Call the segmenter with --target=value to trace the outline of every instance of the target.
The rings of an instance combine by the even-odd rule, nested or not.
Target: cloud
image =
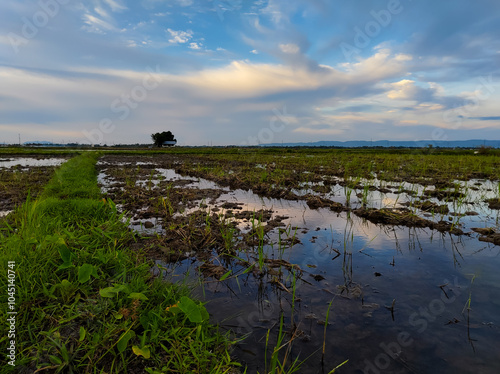
[[[469,119],[485,121],[500,121],[500,116],[493,116],[489,117],[469,117]]]
[[[435,95],[435,90],[431,89],[427,89],[417,86],[413,80],[404,79],[398,82],[390,84],[388,85],[393,89],[386,94],[390,99],[399,100],[408,100],[420,102],[427,102],[432,101]]]
[[[11,42],[8,36],[6,35],[0,35],[0,44],[9,45],[11,44]]]
[[[403,100],[414,101],[418,103],[420,108],[424,108],[430,110],[441,110],[445,108],[451,108],[465,105],[466,101],[463,97],[455,96],[446,96],[442,87],[435,83],[429,81],[427,89],[418,85],[412,80],[404,79],[394,83],[391,83],[386,85],[392,89],[387,93],[387,97],[393,100]]]
[[[298,133],[311,135],[315,135],[330,136],[343,134],[345,130],[341,129],[337,129],[333,127],[330,125],[316,125],[318,126],[311,125],[313,126],[304,127],[300,127],[293,130],[294,133]]]
[[[169,40],[170,43],[179,44],[183,44],[188,42],[193,36],[193,32],[192,30],[182,31],[183,30],[176,31],[169,28],[166,30],[170,33],[171,37]]]
[[[193,5],[193,0],[177,0],[177,3],[181,6],[185,7]]]
[[[189,48],[195,50],[201,50],[202,46],[201,47],[201,43],[196,43],[194,42],[189,44]]]
[[[116,31],[116,29],[112,24],[90,14],[86,14],[84,15],[83,16],[83,20],[86,25],[84,29],[89,32],[100,33],[104,33],[103,29],[105,30],[112,31]]]
[[[15,139],[20,128],[15,124],[22,124],[22,134],[31,134],[33,140],[43,139],[48,136],[63,137],[67,140],[87,141],[81,130],[91,131],[98,127],[101,120],[109,118],[117,130],[105,136],[103,142],[149,142],[149,134],[167,126],[183,144],[207,144],[207,139],[212,139],[215,144],[238,144],[268,127],[277,110],[282,111],[283,105],[287,106],[287,123],[282,133],[274,135],[274,141],[314,141],[321,137],[333,137],[338,140],[381,138],[391,139],[430,138],[435,125],[454,132],[453,124],[444,123],[442,110],[431,109],[434,103],[421,103],[407,108],[398,104],[406,101],[387,98],[388,93],[395,89],[404,90],[406,83],[394,86],[380,87],[380,80],[393,79],[405,71],[406,61],[398,61],[389,53],[385,63],[393,63],[393,76],[383,69],[373,77],[373,64],[383,64],[381,57],[360,61],[348,71],[326,66],[321,70],[296,69],[280,64],[257,64],[246,61],[235,61],[223,67],[172,75],[160,69],[161,84],[147,94],[147,98],[138,104],[123,121],[112,107],[112,103],[124,97],[130,97],[133,89],[141,85],[147,73],[141,71],[80,67],[63,72],[49,71],[42,72],[0,67],[0,108],[2,115],[0,126],[4,135]],[[494,121],[464,120],[460,131],[494,128],[499,126]],[[484,108],[493,112],[496,107],[493,98]]]
[[[128,7],[123,4],[122,0],[103,0],[112,10],[114,12],[120,12],[128,9]]]
[[[349,74],[328,66],[320,70],[298,69],[279,64],[257,64],[244,61],[234,61],[226,66],[181,74],[160,73],[162,84],[156,89],[148,93],[147,100],[137,103],[137,109],[131,110],[130,116],[122,121],[111,107],[112,103],[125,95],[130,97],[132,90],[140,85],[147,73],[131,70],[79,67],[64,71],[35,71],[0,67],[0,77],[2,84],[0,95],[3,103],[10,102],[2,110],[2,125],[40,121],[46,126],[55,129],[64,128],[69,131],[96,129],[103,118],[110,118],[117,127],[129,129],[111,134],[106,138],[124,142],[139,139],[147,140],[147,133],[153,130],[167,119],[174,129],[185,138],[194,141],[193,132],[199,132],[201,140],[204,134],[213,132],[223,134],[224,142],[231,142],[254,132],[252,124],[259,123],[266,127],[274,113],[271,109],[283,107],[283,99],[288,96],[287,105],[295,111],[288,121],[290,128],[306,128],[310,126],[317,131],[328,129],[317,125],[347,121],[364,120],[363,116],[348,115],[340,116],[316,115],[310,110],[312,106],[328,98],[340,96],[347,100],[363,96],[372,91],[384,75],[364,74],[366,66],[361,64]],[[136,127],[138,119],[142,123],[149,123],[148,127]],[[393,72],[405,69],[401,66]]]
[[[104,18],[109,18],[109,16],[107,12],[102,8],[98,7],[95,7],[94,10],[98,15]]]
[[[291,54],[295,54],[301,51],[298,45],[291,43],[288,44],[280,44],[279,46],[280,50],[284,53]]]
[[[193,0],[94,0],[87,2],[68,2],[16,55],[9,43],[8,32],[22,33],[24,17],[30,20],[39,9],[38,1],[0,2],[0,82],[1,124],[13,131],[16,123],[41,133],[43,129],[76,131],[80,128],[94,129],[102,118],[110,117],[120,130],[108,136],[117,141],[149,140],[146,131],[155,132],[167,125],[186,142],[203,144],[208,137],[217,137],[221,144],[236,143],[268,126],[275,109],[286,105],[291,113],[284,140],[305,139],[313,141],[331,135],[345,140],[359,138],[430,138],[433,129],[440,126],[451,136],[479,129],[494,129],[500,127],[497,108],[500,94],[496,85],[500,74],[500,3],[488,0],[488,6],[472,6],[465,0],[457,0],[456,9],[435,1],[401,1],[405,10],[391,18],[390,24],[373,37],[355,60],[347,62],[338,47],[341,42],[354,43],[355,27],[361,28],[374,19],[370,12],[385,9],[388,3],[360,2],[334,2],[327,0],[262,0],[256,1],[222,0],[225,19],[218,17],[215,1]],[[161,65],[163,83],[123,121],[117,121],[109,105],[122,95],[126,95],[142,81],[146,67]],[[491,77],[494,82],[476,91],[482,77]],[[475,104],[473,98],[491,96]],[[175,44],[186,48],[166,48]]]

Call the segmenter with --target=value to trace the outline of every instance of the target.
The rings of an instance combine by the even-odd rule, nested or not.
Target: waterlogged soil
[[[212,321],[241,341],[235,344],[233,354],[252,373],[265,372],[282,324],[284,346],[280,351],[280,360],[305,360],[299,373],[327,373],[348,359],[338,373],[406,373],[435,372],[446,373],[499,373],[500,309],[500,233],[497,213],[487,201],[497,198],[497,181],[477,180],[423,183],[384,181],[376,178],[352,180],[312,171],[278,184],[253,178],[254,169],[275,171],[273,165],[232,160],[224,164],[222,170],[210,160],[197,155],[167,155],[150,156],[106,155],[98,162],[99,178],[104,194],[126,213],[131,228],[137,232],[136,242],[130,243],[155,260],[154,274],[173,282],[193,284],[198,297],[206,302]]]
[[[56,167],[66,161],[68,157],[53,157],[55,156],[45,157],[40,155],[32,157],[18,156],[11,156],[3,154],[0,157],[0,217],[5,216],[17,206],[25,202],[28,196],[33,199],[42,191],[44,186],[51,178]]]

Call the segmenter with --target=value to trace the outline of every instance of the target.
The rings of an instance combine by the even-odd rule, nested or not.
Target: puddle
[[[9,211],[25,202],[29,195],[31,199],[35,199],[52,176],[55,167],[65,162],[68,157],[48,157],[44,158],[40,156],[24,157],[9,156],[0,158],[0,211]]]
[[[464,197],[458,201],[448,202],[432,196],[429,191],[436,191],[435,186],[426,186],[416,183],[403,182],[399,183],[390,183],[376,179],[359,179],[348,181],[349,184],[354,183],[373,187],[371,188],[352,188],[339,185],[345,183],[344,178],[328,178],[336,184],[332,186],[325,186],[323,182],[315,183],[303,183],[303,189],[297,189],[291,190],[300,197],[309,194],[319,196],[323,196],[332,201],[344,204],[348,202],[351,209],[357,209],[362,207],[380,209],[387,208],[394,209],[408,207],[419,217],[435,222],[446,220],[453,222],[459,227],[467,231],[474,227],[494,227],[499,228],[500,211],[490,209],[485,200],[499,198],[499,181],[491,181],[474,179],[467,181],[451,181],[450,183],[456,185],[458,191],[463,191]],[[423,202],[429,202],[440,208],[446,207],[448,212],[444,213],[438,209],[435,213],[431,209],[423,210],[418,207]],[[454,192],[454,188],[442,189],[445,193],[449,191]],[[323,189],[321,193],[316,190],[318,187]]]
[[[207,307],[214,321],[224,329],[249,337],[236,347],[236,357],[248,367],[248,373],[263,372],[265,337],[268,329],[276,329],[282,313],[287,328],[295,324],[299,334],[293,352],[303,359],[312,355],[299,372],[304,373],[319,373],[321,357],[319,352],[324,336],[324,324],[328,303],[333,300],[326,337],[326,366],[329,370],[349,358],[348,372],[364,370],[372,364],[386,372],[464,372],[484,361],[484,373],[496,373],[500,366],[493,358],[499,352],[494,343],[500,336],[500,320],[497,313],[500,302],[493,306],[490,300],[500,300],[500,291],[496,269],[500,264],[500,248],[482,243],[471,237],[455,237],[425,229],[391,228],[377,226],[345,213],[337,214],[325,209],[310,210],[305,203],[260,198],[250,192],[234,191],[220,197],[219,201],[228,200],[243,203],[243,210],[273,209],[275,215],[290,216],[284,223],[298,228],[294,232],[301,243],[282,251],[267,245],[264,250],[268,258],[285,260],[302,268],[303,274],[296,282],[296,300],[292,319],[292,294],[272,283],[272,276],[258,277],[243,275],[236,279],[219,282],[212,278],[196,289],[197,296],[207,302]],[[190,259],[174,264],[161,264],[167,271],[166,280],[186,282],[186,274],[193,282],[197,279],[200,262]],[[474,303],[468,322],[462,311],[471,291]],[[285,271],[279,282],[292,291],[293,274]],[[214,255],[213,260],[240,274],[244,271],[244,267],[223,262]],[[396,359],[384,360],[387,346],[398,348]],[[240,252],[236,256],[250,261],[256,253]],[[471,288],[471,273],[477,276]],[[395,299],[393,314],[389,308]],[[472,335],[469,342],[467,328]],[[406,342],[404,348],[399,340]]]
[[[0,168],[10,168],[18,165],[23,168],[30,167],[57,166],[63,164],[66,160],[66,158],[42,158],[44,159],[25,157],[11,157],[13,158],[3,159],[0,160]]]
[[[459,219],[467,235],[457,236],[425,228],[409,228],[374,224],[345,211],[337,213],[327,209],[310,209],[306,201],[263,198],[249,191],[225,189],[208,180],[184,177],[169,169],[155,169],[156,176],[149,179],[138,179],[134,188],[155,189],[161,194],[166,183],[186,181],[179,191],[218,189],[221,193],[217,197],[193,200],[197,207],[186,208],[172,218],[201,211],[208,217],[213,214],[236,225],[239,239],[259,225],[255,216],[272,210],[262,227],[280,216],[280,225],[265,233],[266,245],[253,244],[244,249],[237,243],[231,256],[220,256],[214,249],[197,258],[194,252],[183,253],[184,260],[168,263],[158,259],[152,272],[162,275],[166,280],[191,285],[197,297],[204,301],[214,324],[238,337],[246,336],[234,349],[234,357],[248,368],[247,373],[265,372],[266,334],[271,330],[267,352],[267,360],[275,343],[281,317],[286,331],[285,342],[294,337],[289,359],[306,360],[299,373],[327,373],[346,360],[350,360],[338,371],[349,373],[417,373],[421,372],[462,373],[500,373],[499,348],[500,334],[500,246],[478,241],[478,234],[470,232],[469,227],[498,227],[498,214],[483,203],[484,197],[498,192],[498,183],[484,182],[465,197],[468,202],[457,207],[434,198],[427,199],[439,205],[447,204],[455,212],[473,210],[479,214]],[[369,203],[374,207],[399,207],[403,203],[415,200],[413,196],[393,193],[370,191]],[[132,228],[146,235],[166,235],[163,219],[153,218],[134,220]],[[334,186],[330,197],[344,203],[346,195],[344,187]],[[101,169],[100,179],[104,192],[116,182]],[[213,273],[200,282],[200,272],[206,275],[207,265]],[[427,219],[448,219],[448,214],[441,214]],[[233,272],[222,281],[216,279],[228,271]],[[413,186],[420,194],[429,187]],[[324,343],[326,348],[323,363],[321,351]],[[150,221],[153,227],[145,228],[145,221]],[[330,301],[331,305],[326,328],[327,311]],[[471,187],[480,181],[468,181]],[[233,217],[224,217],[231,210]],[[416,210],[419,215],[429,214]]]

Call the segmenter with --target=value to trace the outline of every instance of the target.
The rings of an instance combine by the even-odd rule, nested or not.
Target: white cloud
[[[122,3],[122,1],[121,0],[103,0],[112,10],[114,12],[118,12],[129,9]]]
[[[187,6],[191,6],[193,4],[193,0],[177,0],[177,3],[181,6],[185,7]]]
[[[390,91],[386,93],[388,98],[394,100],[416,101],[419,105],[415,107],[415,109],[436,110],[441,110],[447,107],[452,107],[459,106],[464,104],[464,99],[457,96],[446,96],[444,88],[436,83],[432,82],[427,83],[428,87],[422,87],[421,85],[417,85],[415,81],[407,79],[402,80],[394,83],[386,84],[385,86],[390,88]]]
[[[413,57],[411,55],[405,54],[399,54],[395,56],[395,59],[398,61],[409,61],[413,60]]]
[[[318,70],[311,70],[305,67],[300,68],[274,64],[253,64],[246,61],[234,61],[229,65],[215,69],[206,69],[199,72],[172,78],[197,88],[196,93],[215,99],[227,99],[237,97],[243,97],[250,98],[274,93],[305,92],[328,88],[331,96],[341,94],[347,97],[364,96],[371,91],[388,91],[392,87],[379,87],[381,80],[398,78],[405,69],[405,61],[395,61],[388,51],[387,53],[370,57],[351,66],[349,73],[324,65]]]
[[[202,45],[194,42],[189,44],[189,48],[195,50],[199,50],[203,47],[200,46]]]
[[[276,24],[285,23],[283,22],[288,22],[288,15],[284,12],[282,8],[286,9],[291,6],[290,2],[281,3],[279,0],[269,0],[266,7],[260,9],[260,13],[268,17]]]
[[[103,30],[114,31],[116,31],[116,28],[110,23],[92,15],[87,13],[83,15],[83,20],[86,25],[86,26],[82,27],[87,31],[95,33],[104,33]]]
[[[302,139],[310,141],[329,136],[344,140],[355,137],[384,136],[395,138],[411,132],[418,126],[439,126],[452,129],[454,124],[443,121],[444,106],[438,101],[418,101],[409,105],[404,101],[417,97],[422,98],[426,92],[431,92],[434,98],[441,99],[440,86],[432,84],[428,87],[404,77],[408,71],[408,59],[395,57],[390,51],[378,52],[372,56],[349,65],[344,70],[325,65],[315,68],[234,61],[222,67],[177,74],[158,73],[160,83],[156,89],[148,92],[148,97],[131,112],[130,117],[122,121],[118,119],[119,113],[110,109],[110,104],[139,85],[148,74],[143,71],[94,68],[75,68],[55,74],[0,67],[0,108],[2,115],[0,126],[12,126],[18,123],[33,132],[37,138],[43,138],[42,125],[57,132],[67,131],[75,133],[83,129],[96,129],[101,118],[110,118],[118,130],[106,136],[105,142],[148,142],[150,133],[155,132],[168,122],[170,130],[186,144],[203,144],[209,136],[217,136],[221,144],[236,144],[255,134],[257,129],[267,127],[274,114],[273,109],[288,105],[286,140]],[[499,124],[490,121],[463,120],[462,129],[493,128]],[[481,110],[476,116],[497,115],[495,98],[481,103]],[[193,42],[185,35],[187,48],[205,47],[199,42]],[[140,45],[139,39],[123,38],[131,48]],[[14,140],[18,132],[13,128],[7,131]],[[178,31],[173,31],[177,36],[183,37]],[[313,110],[318,107],[329,110]]]
[[[98,6],[94,8],[94,11],[100,16],[104,18],[109,18],[109,16],[107,12],[102,8]]]
[[[251,50],[250,53],[255,54],[256,54],[256,55],[260,53],[255,49],[253,50]]]
[[[387,97],[394,100],[414,100],[418,92],[418,88],[415,86],[415,82],[413,80],[409,80],[405,79],[398,82],[393,83],[388,85],[393,89],[387,93]]]
[[[166,30],[170,33],[171,37],[169,40],[170,43],[179,44],[187,43],[192,37],[193,36],[193,32],[192,30],[182,31],[183,30],[176,31],[169,28]]]
[[[10,40],[9,40],[8,36],[4,35],[0,35],[0,44],[3,44],[7,45],[11,44]]]
[[[287,44],[280,44],[279,46],[280,50],[284,53],[291,54],[297,54],[300,50],[299,46],[295,44],[291,43]]]

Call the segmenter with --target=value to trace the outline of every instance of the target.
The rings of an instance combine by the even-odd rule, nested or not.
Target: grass
[[[4,372],[105,373],[135,372],[140,373],[230,373],[237,369],[228,352],[228,343],[208,321],[208,314],[203,305],[189,298],[187,289],[169,284],[151,274],[152,264],[139,252],[132,251],[129,247],[134,239],[112,201],[101,199],[96,177],[95,164],[99,154],[90,152],[72,159],[59,168],[37,200],[28,201],[3,223],[0,232],[0,258],[3,265],[15,260],[16,336],[16,367],[4,366]],[[7,289],[7,269],[5,265],[0,271],[0,287]],[[2,293],[1,304],[7,306],[7,296]],[[6,308],[2,308],[0,319],[6,320]],[[7,334],[2,334],[0,343],[6,344]]]
[[[287,334],[284,329],[284,317],[282,313],[280,317],[279,329],[276,343],[272,350],[271,356],[269,360],[269,364],[268,366],[267,353],[267,348],[269,348],[270,340],[270,331],[269,329],[266,335],[266,351],[265,362],[266,366],[265,370],[265,374],[290,374],[299,371],[303,362],[299,361],[298,356],[293,360],[289,360],[289,355],[290,357],[293,341],[297,338],[296,329],[292,334],[289,341],[285,341],[286,336]],[[284,354],[281,353],[284,349]]]
[[[95,181],[96,151],[72,160],[58,171],[36,201],[29,201],[10,218],[0,235],[0,256],[5,261],[16,261],[18,276],[18,308],[23,313],[18,322],[18,360],[21,370],[64,372],[233,372],[236,368],[227,351],[228,343],[209,325],[205,307],[190,298],[186,289],[166,284],[152,276],[146,251],[133,252],[129,249],[135,238],[126,229],[112,201],[102,199]],[[278,277],[265,277],[273,252],[273,245],[262,216],[256,212],[247,220],[252,230],[244,237],[224,214],[209,211],[178,217],[195,199],[186,188],[168,181],[159,181],[155,167],[174,169],[180,174],[206,178],[232,188],[251,189],[264,196],[288,198],[273,192],[299,189],[303,182],[325,194],[335,186],[350,202],[353,191],[360,201],[352,200],[352,208],[359,204],[368,205],[373,198],[370,187],[380,181],[401,193],[406,185],[411,202],[435,181],[476,178],[499,178],[500,164],[496,156],[434,150],[429,155],[407,150],[373,152],[364,150],[300,149],[196,149],[178,148],[169,150],[135,151],[119,151],[120,156],[128,154],[132,162],[121,167],[110,167],[105,174],[118,177],[113,199],[132,212],[136,212],[149,204],[154,217],[160,216],[168,235],[151,238],[150,246],[168,251],[218,253],[221,259],[238,258],[241,243],[248,257],[240,271],[228,270],[215,281],[238,281],[239,276],[253,272],[263,279],[276,279],[275,285],[291,293],[292,303],[289,329],[284,328],[283,314],[279,320],[279,331],[269,331],[266,341],[266,374],[299,371],[302,363],[292,356],[291,346],[298,336],[294,317],[297,276],[295,268],[283,266],[289,273],[285,282],[281,267]],[[352,282],[352,251],[355,238],[352,228],[345,227],[342,269],[346,291]],[[278,229],[277,255],[282,261],[293,227]],[[147,155],[154,165],[135,166],[136,155]],[[460,211],[469,199],[452,197],[455,210]],[[330,303],[328,307],[321,351],[324,358]],[[5,269],[0,271],[2,282],[6,279]],[[410,206],[416,215],[419,207]],[[450,186],[439,187],[444,193]],[[458,192],[459,185],[450,192]]]
[[[268,149],[254,149],[235,149],[221,150],[217,153],[211,153],[208,149],[188,154],[204,162],[203,168],[196,162],[191,166],[187,163],[183,169],[198,168],[198,172],[205,174],[210,170],[217,170],[223,165],[230,165],[236,168],[235,172],[243,169],[249,182],[256,184],[264,182],[278,185],[294,182],[298,175],[301,181],[310,181],[314,175],[333,175],[346,178],[350,177],[372,179],[375,172],[380,178],[389,181],[397,181],[403,178],[424,182],[427,178],[460,179],[465,180],[480,175],[485,178],[496,179],[500,176],[498,169],[500,162],[496,156],[490,155],[475,155],[471,152],[461,151],[442,151],[424,155],[416,150],[381,150],[374,152],[368,150],[342,149],[288,149],[284,150]],[[230,179],[236,176],[226,174],[219,179]],[[265,168],[272,165],[269,170],[255,167],[256,162]],[[180,155],[183,150],[179,149],[175,153]],[[312,174],[303,174],[307,170]]]

